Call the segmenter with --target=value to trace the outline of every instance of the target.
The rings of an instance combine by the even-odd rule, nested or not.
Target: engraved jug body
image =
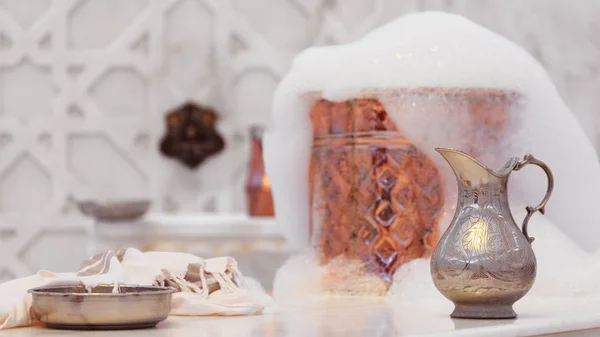
[[[552,173],[546,165],[529,154],[522,159],[510,158],[500,170],[492,171],[467,154],[453,149],[436,149],[446,160],[452,168],[456,176],[458,185],[458,202],[455,215],[450,225],[438,243],[431,260],[431,274],[436,288],[455,304],[455,309],[450,316],[458,318],[513,318],[517,316],[511,306],[529,291],[534,282],[536,274],[536,259],[530,243],[534,240],[527,234],[527,224],[531,216],[539,210],[543,215],[545,205],[552,191],[553,185]],[[549,182],[547,193],[540,205],[536,207],[527,207],[527,215],[520,229],[516,223],[509,208],[507,189],[508,179],[512,171],[519,170],[527,164],[533,164],[541,167],[546,172]]]

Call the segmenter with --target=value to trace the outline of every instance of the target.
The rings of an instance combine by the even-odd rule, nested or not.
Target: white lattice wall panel
[[[3,219],[0,229],[0,280],[23,275],[40,268],[72,269],[85,253],[85,222],[68,203],[69,195],[78,198],[123,198],[145,196],[152,198],[155,211],[199,210],[213,212],[243,211],[245,203],[243,189],[248,151],[248,125],[267,123],[274,88],[289,66],[294,54],[308,46],[341,43],[356,39],[372,28],[402,13],[428,9],[443,9],[464,14],[523,45],[544,64],[592,138],[597,140],[600,105],[600,52],[599,27],[600,2],[593,0],[579,0],[575,3],[559,0],[503,1],[397,0],[0,0],[0,213]],[[219,129],[227,140],[226,150],[193,172],[161,156],[156,148],[164,130],[164,112],[188,100],[212,106],[220,113]]]

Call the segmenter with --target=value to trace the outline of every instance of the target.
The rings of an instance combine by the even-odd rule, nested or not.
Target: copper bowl
[[[90,201],[77,201],[77,205],[81,213],[94,218],[99,221],[109,222],[132,221],[139,219],[147,212],[152,202],[148,200],[115,201]]]
[[[113,293],[113,286],[99,286],[92,288],[89,293],[84,286],[58,286],[54,287],[41,287],[28,290],[32,295],[31,314],[45,324],[48,328],[80,330],[107,330],[151,328],[167,318],[171,310],[171,299],[175,289],[169,287],[147,286],[121,286],[118,293]]]

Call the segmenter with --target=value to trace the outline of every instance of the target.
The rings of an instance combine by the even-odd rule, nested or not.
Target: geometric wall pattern
[[[249,127],[254,124],[267,124],[273,90],[288,68],[294,54],[309,46],[342,43],[354,40],[372,28],[403,13],[432,9],[439,9],[463,14],[524,46],[547,68],[562,94],[584,126],[591,139],[600,140],[600,34],[600,2],[593,0],[577,0],[577,6],[561,0],[477,0],[343,0],[0,0],[0,280],[24,275],[40,268],[59,270],[72,269],[85,254],[85,222],[69,203],[70,198],[128,198],[146,196],[154,201],[154,210],[169,212],[184,211],[229,212],[243,211],[245,206],[243,187],[249,151]],[[189,170],[159,155],[157,143],[164,132],[164,112],[190,99],[213,107],[220,113],[219,128],[227,143],[225,151],[210,159],[196,170]]]

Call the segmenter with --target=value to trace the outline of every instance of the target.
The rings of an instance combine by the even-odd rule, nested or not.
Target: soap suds
[[[507,131],[500,141],[481,149],[484,155],[479,158],[485,165],[496,168],[510,157],[531,153],[548,164],[554,173],[555,188],[545,216],[536,213],[529,227],[531,234],[538,239],[532,244],[539,261],[538,280],[532,291],[541,294],[557,291],[552,287],[571,289],[575,282],[558,274],[567,274],[583,279],[580,261],[598,261],[596,270],[600,268],[600,252],[596,258],[587,255],[600,247],[600,228],[595,217],[600,187],[600,169],[594,148],[561,98],[542,66],[524,50],[510,41],[460,16],[436,12],[427,12],[406,15],[375,30],[356,42],[340,46],[309,48],[296,57],[290,70],[276,89],[270,126],[264,137],[264,152],[266,169],[271,181],[277,220],[292,247],[305,249],[309,244],[309,197],[308,174],[312,141],[312,126],[308,114],[317,96],[308,93],[320,93],[321,97],[334,101],[360,97],[373,97],[379,99],[401,132],[438,164],[446,181],[445,213],[440,223],[443,230],[450,222],[456,200],[456,185],[452,171],[434,151],[434,147],[452,147],[463,150],[469,146],[464,135],[475,133],[477,141],[488,136],[464,122],[467,110],[448,113],[441,102],[422,98],[418,100],[397,93],[408,88],[493,88],[520,93],[519,109],[511,109]],[[512,175],[509,182],[510,203],[517,222],[521,221],[524,205],[537,205],[546,189],[546,180],[541,170],[527,168]],[[278,277],[299,278],[304,274],[313,275],[310,264],[294,267],[299,258],[283,266]],[[600,270],[592,274],[600,280]],[[587,287],[583,282],[578,289]],[[452,129],[447,125],[460,125]],[[284,283],[276,281],[276,287]]]

